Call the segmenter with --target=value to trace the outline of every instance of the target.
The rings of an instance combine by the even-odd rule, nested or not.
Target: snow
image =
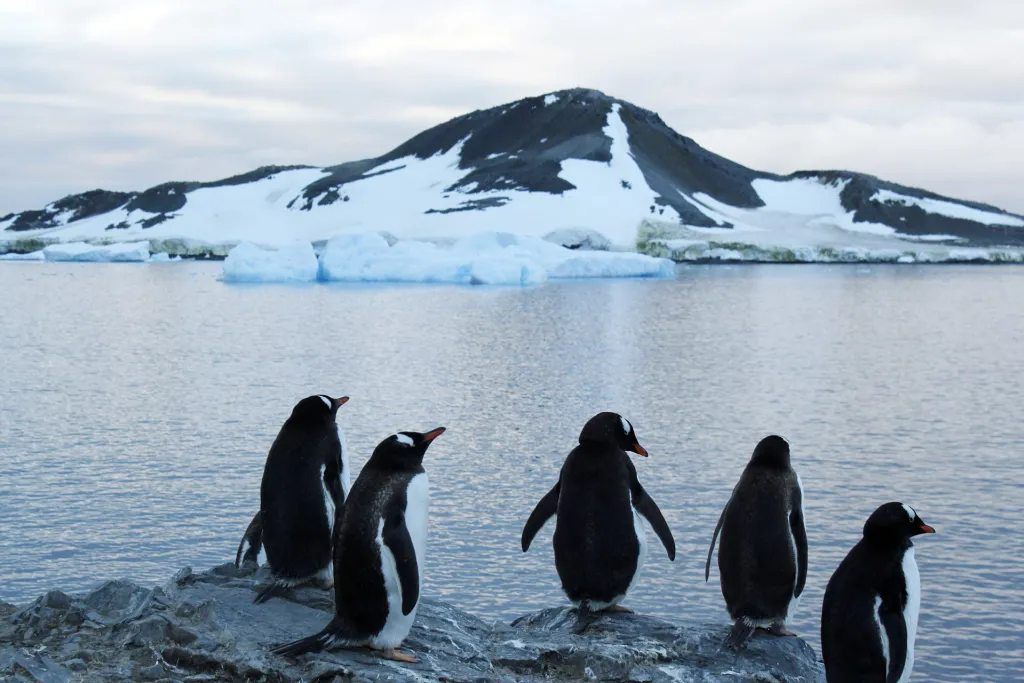
[[[877,191],[871,198],[872,201],[885,202],[893,202],[907,206],[917,206],[930,213],[991,225],[1003,225],[1015,227],[1024,227],[1024,221],[1015,217],[982,210],[960,204],[934,199],[913,197],[882,189]]]
[[[673,277],[674,265],[670,260],[629,252],[611,252],[572,250],[539,238],[500,232],[487,232],[462,239],[449,246],[414,240],[399,241],[392,246],[378,233],[344,234],[328,240],[319,259],[318,279],[327,282],[408,282],[501,285],[536,285],[555,278],[636,277]]]
[[[547,94],[544,99],[544,105],[547,106],[556,103],[559,99],[558,95],[554,94]]]
[[[72,261],[89,262],[144,262],[150,260],[149,244],[146,240],[141,242],[119,243],[104,245],[94,245],[83,242],[74,242],[50,245],[43,248],[44,260],[62,262]]]
[[[318,264],[316,255],[311,244],[307,242],[297,242],[275,249],[258,246],[250,242],[243,242],[231,250],[223,264],[223,280],[229,282],[310,282],[317,280]]]
[[[40,250],[29,253],[10,253],[0,254],[0,260],[9,261],[45,261],[44,250]]]

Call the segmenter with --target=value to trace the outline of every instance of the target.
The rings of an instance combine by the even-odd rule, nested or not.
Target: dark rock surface
[[[164,588],[144,588],[126,581],[111,581],[81,597],[53,590],[22,609],[0,604],[0,680],[53,682],[142,680],[184,682],[217,681],[402,681],[439,682],[596,680],[665,683],[712,682],[817,683],[823,680],[822,670],[812,649],[800,639],[757,635],[740,654],[721,649],[728,626],[680,627],[643,615],[616,614],[603,616],[582,635],[571,635],[572,611],[563,606],[524,616],[511,625],[486,622],[446,604],[428,599],[421,602],[415,626],[402,649],[418,657],[416,665],[389,661],[368,650],[341,650],[305,656],[293,661],[267,654],[268,646],[312,634],[330,621],[332,594],[312,588],[294,589],[289,596],[256,606],[251,602],[262,573],[224,564],[200,575],[183,568]]]

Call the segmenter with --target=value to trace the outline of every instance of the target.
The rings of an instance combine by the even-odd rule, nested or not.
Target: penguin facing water
[[[261,485],[261,506],[242,538],[236,554],[236,567],[247,561],[256,561],[261,548],[265,548],[273,582],[256,596],[255,602],[263,602],[280,588],[315,581],[323,588],[330,588],[332,534],[336,516],[343,508],[349,484],[349,466],[343,435],[336,419],[338,409],[348,401],[348,397],[332,398],[323,394],[304,398],[296,404],[272,445],[266,459]]]
[[[791,465],[789,444],[780,436],[770,435],[758,443],[718,521],[707,556],[705,579],[709,579],[711,559],[719,533],[722,537],[718,558],[721,589],[734,625],[726,641],[729,647],[738,648],[760,627],[776,635],[795,635],[784,626],[804,589],[807,571],[807,542],[803,511],[803,492],[800,478]]]
[[[911,537],[935,532],[934,528],[924,523],[913,508],[900,502],[889,502],[881,506],[870,515],[863,529],[863,537],[850,551],[829,580],[824,596],[821,619],[822,654],[828,683],[905,683],[909,680],[914,662],[914,649],[920,604],[920,578]]]
[[[390,436],[378,445],[351,489],[336,537],[334,556],[335,617],[317,634],[271,649],[274,654],[292,657],[333,647],[369,647],[383,651],[383,657],[397,661],[416,662],[415,658],[396,649],[406,638],[415,620],[423,577],[429,498],[428,477],[422,465],[424,455],[431,442],[446,430],[443,426],[425,433],[403,432]]]
[[[619,605],[633,586],[646,557],[646,538],[642,517],[650,524],[666,549],[669,559],[674,561],[675,547],[673,537],[658,506],[638,481],[636,470],[626,451],[646,457],[648,452],[638,443],[633,426],[617,413],[603,412],[590,419],[581,432],[578,445],[567,456],[556,484],[539,502],[529,517],[522,532],[522,550],[526,553],[536,534],[552,516],[557,516],[553,542],[556,568],[565,594],[578,609],[575,631],[580,633],[591,623],[594,611],[632,611]]]

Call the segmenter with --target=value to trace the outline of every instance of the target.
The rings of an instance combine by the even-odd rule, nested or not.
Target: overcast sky
[[[420,130],[471,110],[573,86],[592,87],[655,111],[671,126],[711,150],[752,167],[781,173],[810,168],[847,168],[1024,213],[1024,2],[1013,0],[631,0],[622,2],[537,0],[386,0],[1,0],[0,10],[0,214],[40,206],[65,194],[93,188],[140,189],[168,180],[212,180],[267,164],[329,164],[382,154]]]

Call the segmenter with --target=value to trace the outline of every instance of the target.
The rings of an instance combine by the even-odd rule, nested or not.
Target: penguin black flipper
[[[257,511],[243,535],[236,552],[235,567],[239,568],[245,563],[251,562],[258,563],[258,556],[262,548],[262,511]]]
[[[724,522],[726,512],[728,508],[728,503],[723,510],[717,523],[709,549],[706,564],[705,577],[706,583],[709,579],[711,562],[718,537]]]
[[[384,544],[391,552],[395,561],[400,583],[402,599],[402,612],[404,616],[410,614],[417,604],[419,597],[419,573],[415,549],[409,532],[404,520],[404,511],[396,507],[386,517],[382,533],[382,540]],[[404,500],[401,507],[404,508]]]
[[[332,499],[336,511],[340,511],[344,503],[344,493],[341,481],[341,473],[342,465],[339,451],[338,456],[329,460],[326,465],[323,476],[324,483]]]
[[[879,634],[883,645],[883,652],[886,652],[884,639],[888,640],[888,655],[887,662],[889,669],[886,676],[886,683],[898,683],[903,673],[907,657],[907,635],[906,624],[903,613],[903,607],[892,600],[883,599],[878,608],[878,617],[882,627]]]
[[[532,541],[536,534],[552,516],[556,515],[560,488],[560,480],[538,503],[529,517],[523,530],[521,543],[523,552],[527,552]]]
[[[635,467],[627,457],[626,461],[629,466],[631,480],[630,485],[633,506],[648,522],[661,541],[666,550],[670,560],[674,562],[675,554],[675,543],[669,527],[656,503],[639,482]]]
[[[793,498],[794,502],[792,511],[790,515],[790,526],[796,548],[797,562],[797,581],[794,592],[794,598],[799,597],[804,590],[807,573],[808,547],[803,514],[802,493],[800,486],[794,486]]]

